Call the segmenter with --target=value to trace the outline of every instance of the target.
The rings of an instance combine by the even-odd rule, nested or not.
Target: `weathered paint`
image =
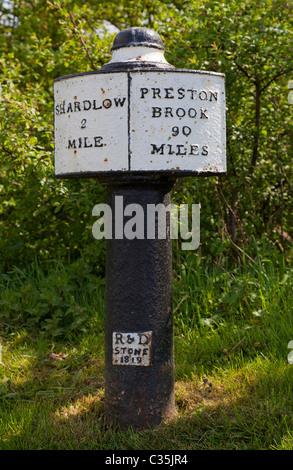
[[[128,107],[128,99],[127,80],[124,72],[116,74],[83,74],[58,80],[54,82],[55,116],[55,172],[56,176],[68,173],[81,174],[88,171],[95,172],[100,172],[120,170],[128,170],[128,125],[127,121]]]
[[[208,171],[218,173],[226,171],[225,110],[225,99],[224,76],[220,74],[200,73],[193,71],[144,72],[131,73],[130,94],[131,98],[130,107],[130,163],[132,171],[162,171],[175,169],[179,171],[203,172]]]
[[[225,96],[224,75],[210,72],[179,70],[174,69],[166,71],[137,71],[81,74],[56,80],[54,86],[55,110],[55,176],[81,176],[90,174],[95,175],[112,172],[179,172],[217,174],[226,172],[226,155]]]
[[[152,332],[148,331],[148,332],[131,333],[121,332],[113,332],[112,353],[112,362],[114,365],[125,366],[151,366],[151,344]]]

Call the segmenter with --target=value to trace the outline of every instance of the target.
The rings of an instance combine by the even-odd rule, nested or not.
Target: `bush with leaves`
[[[1,72],[0,121],[0,247],[3,270],[11,269],[12,265],[23,266],[36,260],[61,259],[66,263],[82,259],[98,274],[104,274],[104,241],[99,242],[92,237],[91,229],[94,221],[91,213],[94,205],[105,200],[105,189],[96,179],[59,181],[54,176],[53,81],[58,76],[98,69],[110,59],[110,51],[114,35],[105,28],[106,22],[119,30],[132,26],[145,26],[158,30],[165,44],[167,60],[177,68],[204,69],[226,74],[227,109],[227,147],[228,173],[225,177],[189,178],[179,181],[173,192],[173,202],[201,203],[201,254],[217,258],[247,249],[253,257],[257,252],[255,241],[278,244],[281,250],[292,248],[292,199],[290,195],[292,177],[293,107],[289,104],[287,83],[293,76],[292,48],[293,8],[291,0],[239,1],[234,0],[174,1],[149,0],[119,1],[15,0],[7,10],[8,2],[0,2],[0,66]],[[174,245],[176,259],[182,259],[186,256]]]

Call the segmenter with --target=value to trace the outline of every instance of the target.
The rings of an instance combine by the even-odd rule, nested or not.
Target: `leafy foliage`
[[[29,269],[23,270],[17,267],[7,274],[3,274],[0,289],[1,324],[6,325],[6,331],[15,325],[45,334],[51,337],[69,337],[73,334],[84,332],[92,326],[94,318],[98,318],[102,329],[104,316],[104,282],[96,282],[96,275],[90,267],[79,261],[67,265],[54,261],[45,270],[36,263]],[[97,332],[100,325],[94,325]]]
[[[226,257],[239,258],[245,250],[253,258],[257,256],[263,244],[275,244],[287,254],[292,248],[292,179],[293,107],[289,104],[287,83],[293,74],[292,46],[293,8],[291,0],[269,0],[261,1],[243,0],[165,1],[159,0],[113,1],[103,0],[83,2],[79,0],[16,0],[12,2],[0,1],[0,67],[1,73],[0,120],[0,240],[1,262],[4,271],[38,261],[60,259],[65,263],[83,262],[97,275],[104,275],[104,243],[92,237],[92,207],[106,198],[104,188],[95,180],[57,180],[54,175],[53,100],[53,81],[57,76],[97,69],[109,61],[113,34],[107,30],[105,21],[119,30],[132,26],[146,26],[157,30],[164,40],[167,60],[178,68],[203,69],[225,73],[227,98],[227,143],[228,173],[226,177],[190,178],[179,181],[173,193],[174,203],[201,203],[201,244],[199,256],[209,256],[218,262]],[[184,264],[189,255],[179,251],[175,242],[174,247],[178,267]]]

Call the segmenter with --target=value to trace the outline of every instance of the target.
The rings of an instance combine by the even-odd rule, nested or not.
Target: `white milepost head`
[[[147,28],[129,28],[118,33],[114,41],[111,60],[98,71],[81,73],[58,78],[54,81],[55,149],[55,173],[57,177],[99,177],[105,179],[107,175],[170,174],[177,176],[222,174],[226,172],[225,78],[224,74],[206,71],[176,69],[165,60],[163,41],[158,33]]]

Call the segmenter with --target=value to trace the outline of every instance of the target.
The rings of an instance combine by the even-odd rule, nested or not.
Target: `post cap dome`
[[[131,27],[123,30],[116,35],[113,45],[111,49],[113,51],[121,48],[132,47],[147,47],[159,49],[164,51],[164,47],[163,42],[159,34],[153,30],[143,27]]]

